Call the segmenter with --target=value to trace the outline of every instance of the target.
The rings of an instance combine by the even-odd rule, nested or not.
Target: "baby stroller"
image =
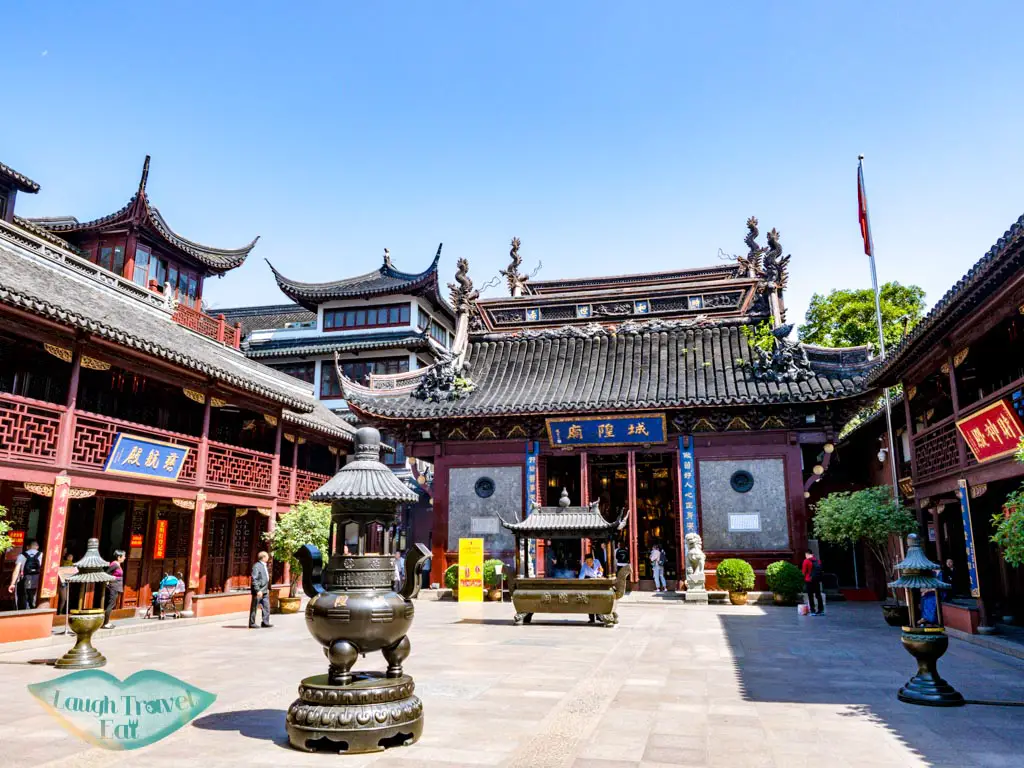
[[[181,609],[178,605],[179,598],[184,603],[185,584],[180,573],[177,577],[171,574],[165,574],[159,585],[158,589],[153,593],[150,605],[147,610],[146,619],[155,617],[162,620],[168,613],[175,618],[181,618]]]

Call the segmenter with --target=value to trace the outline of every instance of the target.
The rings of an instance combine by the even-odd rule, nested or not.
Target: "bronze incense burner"
[[[107,659],[91,643],[92,635],[104,624],[105,614],[103,602],[106,596],[105,590],[99,608],[89,609],[84,608],[86,592],[93,585],[115,581],[115,577],[105,571],[109,563],[99,555],[99,540],[91,537],[87,543],[87,550],[82,559],[75,563],[77,573],[67,578],[66,582],[80,584],[78,607],[69,611],[68,624],[76,636],[76,645],[55,662],[56,667],[66,669],[85,669],[101,667],[107,663]]]
[[[308,630],[320,642],[329,661],[328,673],[306,678],[299,687],[299,697],[288,710],[286,726],[291,746],[304,751],[371,752],[415,742],[423,731],[422,703],[414,694],[414,680],[401,667],[411,650],[407,635],[415,612],[412,600],[419,591],[420,574],[430,551],[418,543],[405,557],[406,577],[398,590],[394,589],[396,552],[389,531],[397,521],[398,504],[418,499],[379,458],[380,434],[375,428],[362,428],[355,436],[356,457],[310,497],[333,505],[327,568],[317,548],[307,545],[295,553],[302,566],[303,589],[310,598],[305,611]],[[388,664],[385,672],[352,670],[359,656],[380,650]]]

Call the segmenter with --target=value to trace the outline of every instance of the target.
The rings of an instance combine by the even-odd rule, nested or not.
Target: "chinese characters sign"
[[[483,602],[483,572],[484,540],[479,538],[460,538],[458,567],[459,577],[459,602]]]
[[[540,504],[538,481],[539,443],[531,440],[527,445],[526,470],[527,492],[525,515],[530,515],[534,504]],[[528,542],[527,569],[527,574],[532,577],[535,573],[535,565],[537,561],[537,541],[532,539]]]
[[[25,543],[25,530],[12,530],[8,533],[12,548],[23,547]]]
[[[58,553],[62,551],[71,485],[71,478],[66,475],[58,475],[55,479],[46,548],[44,558],[44,568],[41,586],[40,596],[46,598],[56,596],[58,587],[58,569],[60,565],[60,559]]]
[[[966,549],[969,581],[972,597],[980,597],[980,590],[978,578],[976,552],[973,537],[973,531],[969,503],[969,494],[966,481],[962,479],[958,481],[959,486],[957,492],[960,500]]]
[[[177,480],[189,451],[188,447],[163,442],[117,432],[103,472],[154,479],[165,480],[173,482]]]
[[[168,520],[158,520],[157,525],[153,556],[154,560],[161,560],[165,558],[166,554],[166,548],[168,529]]]
[[[1012,408],[1003,399],[957,421],[957,427],[978,462],[983,462],[1013,454],[1024,435],[1024,431],[1019,418]]]
[[[616,445],[639,445],[666,442],[665,414],[605,417],[581,417],[565,419],[548,419],[546,423],[550,444],[559,446]]]
[[[696,509],[696,491],[695,466],[693,448],[693,441],[680,436],[679,441],[680,471],[680,483],[682,498],[683,524],[684,534],[699,533]]]

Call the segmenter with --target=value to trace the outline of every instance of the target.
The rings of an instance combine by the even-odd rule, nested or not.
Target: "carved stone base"
[[[330,685],[327,674],[305,678],[299,687],[299,697],[289,708],[286,720],[286,730],[292,747],[307,752],[362,753],[379,751],[392,747],[410,745],[420,738],[423,727],[423,709],[421,701],[413,693],[415,684],[409,675],[389,679],[378,672],[355,672],[351,683],[344,685]]]
[[[707,591],[703,590],[690,589],[688,588],[684,594],[684,599],[686,603],[692,604],[707,605],[709,600]]]

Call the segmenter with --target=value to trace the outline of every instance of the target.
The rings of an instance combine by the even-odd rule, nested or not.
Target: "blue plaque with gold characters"
[[[546,423],[550,444],[560,446],[579,446],[600,445],[608,446],[627,445],[640,445],[666,442],[666,423],[664,414],[640,414],[593,417],[586,417],[547,419]]]
[[[122,433],[117,433],[103,470],[107,473],[124,475],[176,482],[190,449],[184,446]]]

